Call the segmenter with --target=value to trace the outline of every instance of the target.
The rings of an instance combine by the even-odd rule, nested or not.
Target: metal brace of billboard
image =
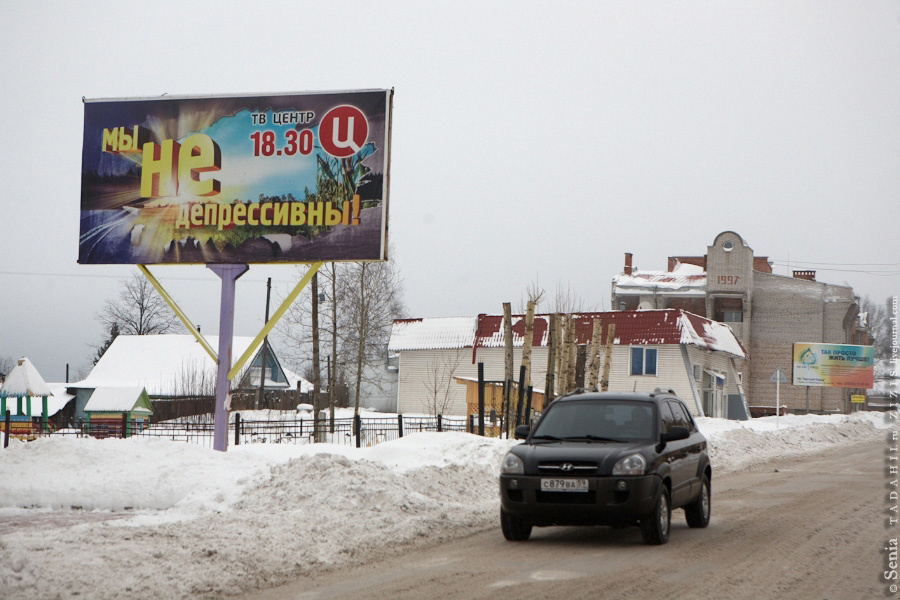
[[[388,193],[392,89],[342,92],[218,97],[172,97],[85,101],[79,252],[79,264],[156,264],[195,263],[218,264],[382,260],[387,258]]]
[[[816,387],[833,387],[871,389],[874,384],[874,346],[813,343],[794,343],[793,348],[793,385]]]

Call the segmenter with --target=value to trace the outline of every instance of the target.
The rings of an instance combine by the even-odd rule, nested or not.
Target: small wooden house
[[[139,430],[146,426],[153,411],[146,389],[142,387],[102,387],[94,389],[84,409],[91,434],[97,437],[113,436],[118,437],[129,437],[135,427]]]
[[[484,381],[485,433],[489,436],[499,436],[503,409],[503,380],[498,380]],[[466,403],[468,415],[478,415],[478,379],[467,377],[454,377],[455,382],[466,386]],[[529,422],[532,415],[543,410],[545,395],[543,390],[532,389],[531,406],[530,404],[531,414],[523,417],[523,422]],[[515,421],[518,401],[518,384],[514,381],[511,390],[512,400],[511,398],[510,419]],[[523,399],[522,414],[528,413],[527,389]]]
[[[10,411],[10,435],[20,437],[30,437],[35,430],[48,428],[48,397],[52,397],[53,393],[29,359],[23,356],[9,373],[0,389],[0,421],[3,421],[6,412]]]

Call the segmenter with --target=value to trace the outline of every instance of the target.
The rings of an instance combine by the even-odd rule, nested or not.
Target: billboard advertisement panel
[[[361,91],[247,96],[85,100],[84,109],[79,264],[275,263],[387,259],[388,192],[392,90]]]
[[[793,348],[793,384],[803,386],[854,388],[871,389],[874,383],[874,347],[868,346],[812,343],[794,343]]]

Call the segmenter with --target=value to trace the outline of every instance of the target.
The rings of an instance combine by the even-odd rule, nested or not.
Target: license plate
[[[583,479],[541,478],[541,490],[549,492],[587,492],[589,489],[589,483],[587,479]]]

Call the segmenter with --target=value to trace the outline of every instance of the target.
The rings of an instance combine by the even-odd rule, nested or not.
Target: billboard
[[[874,347],[868,346],[812,343],[794,343],[793,348],[793,384],[803,386],[852,388],[871,389],[874,383]]]
[[[171,97],[85,101],[79,248],[79,264],[265,263],[387,259],[388,193],[392,89],[343,92],[216,97]]]

